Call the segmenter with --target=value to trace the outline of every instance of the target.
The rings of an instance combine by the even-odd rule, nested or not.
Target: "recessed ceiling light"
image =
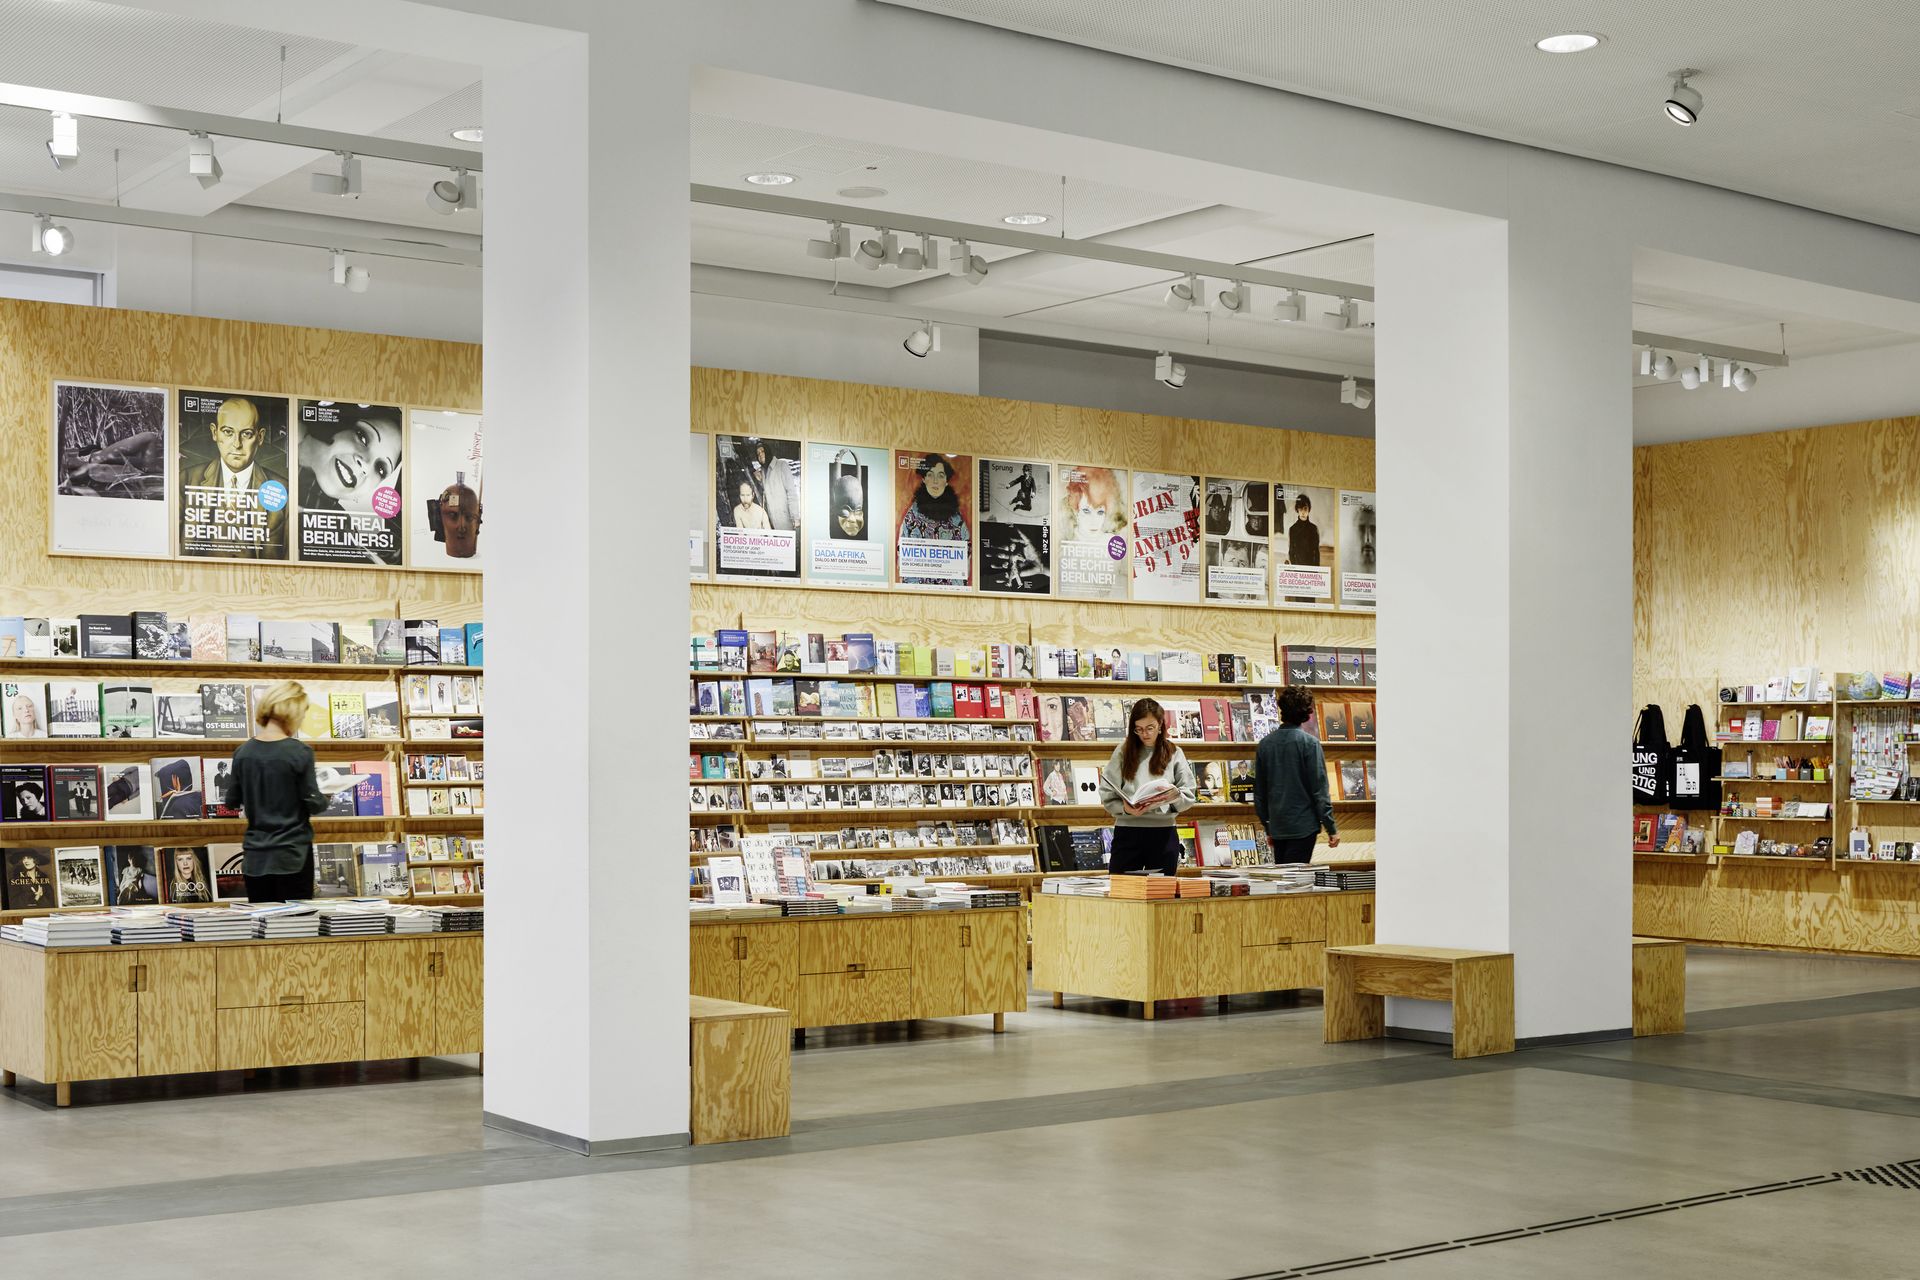
[[[761,172],[744,175],[744,181],[752,185],[765,186],[780,186],[789,185],[797,181],[795,175],[781,172]]]
[[[888,193],[886,189],[874,186],[853,186],[839,189],[837,193],[840,197],[848,199],[872,199],[884,196]]]
[[[1029,226],[1043,224],[1050,220],[1047,214],[1035,212],[1019,212],[1003,216],[1002,220],[1005,224],[1017,226]]]
[[[479,125],[453,129],[449,135],[454,139],[459,141],[478,144],[483,142],[483,129]]]
[[[1534,47],[1543,52],[1557,54],[1579,53],[1591,50],[1603,42],[1604,37],[1596,34],[1583,32],[1572,32],[1548,36],[1537,41]]]

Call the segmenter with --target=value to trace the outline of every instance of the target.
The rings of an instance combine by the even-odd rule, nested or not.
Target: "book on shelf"
[[[47,706],[47,687],[44,682],[0,682],[0,738],[11,740],[45,738],[50,736]]]
[[[163,708],[162,736],[188,736],[186,730],[197,723],[198,736],[225,739],[239,739],[248,736],[249,726],[247,688],[240,682],[211,682],[200,685],[198,698],[180,694],[178,703],[173,703],[171,694]]]
[[[101,736],[100,687],[99,683],[52,681],[47,684],[48,736],[56,738],[97,738]]]
[[[747,672],[754,674],[770,674],[778,670],[779,643],[777,634],[772,631],[756,630],[748,633],[747,650]]]
[[[403,623],[404,647],[404,665],[411,667],[436,665],[440,664],[440,625],[437,619],[405,619]]]
[[[345,665],[376,665],[378,660],[374,644],[373,622],[369,620],[365,622],[340,622],[338,630],[338,661]]]
[[[1655,831],[1655,847],[1662,851],[1667,851],[1667,847],[1677,829],[1684,829],[1683,820],[1679,814],[1674,812],[1666,812],[1657,815]]]
[[[395,740],[401,737],[400,696],[390,688],[370,687],[363,696],[364,723],[366,730],[365,736],[372,739]]]
[[[226,660],[231,663],[256,662],[261,660],[260,637],[260,621],[256,615],[230,614],[225,617],[226,628]]]
[[[133,613],[130,618],[134,658],[153,662],[170,660],[172,647],[168,614],[162,611],[140,610]]]
[[[58,904],[63,908],[106,906],[102,849],[98,846],[77,847],[55,848],[54,857]]]
[[[874,635],[868,633],[848,633],[844,636],[849,674],[875,674],[877,669],[877,653]]]
[[[1632,815],[1633,833],[1633,851],[1653,851],[1656,847],[1656,816],[1649,813],[1637,813]]]
[[[363,739],[367,737],[364,694],[357,692],[335,691],[326,694],[331,734],[334,739]]]
[[[1343,702],[1322,700],[1317,707],[1321,740],[1329,742],[1343,742],[1351,740],[1351,735],[1348,705]]]
[[[44,822],[50,820],[47,767],[35,764],[0,764],[0,822]]]
[[[130,615],[82,614],[79,619],[80,635],[80,657],[97,660],[130,659],[134,657],[132,619]]]
[[[239,807],[227,804],[227,796],[232,777],[232,757],[201,757],[201,768],[204,804],[203,816],[210,818],[233,818],[242,816]]]
[[[55,764],[47,767],[47,784],[51,819],[55,821],[74,821],[95,822],[103,820],[100,769],[93,764]]]
[[[442,665],[458,666],[466,665],[465,644],[465,631],[462,625],[444,625],[440,626],[439,660]]]
[[[0,866],[3,870],[4,881],[0,886],[0,900],[7,911],[50,910],[58,905],[51,847],[15,847],[0,850]]]
[[[845,675],[850,673],[847,643],[843,636],[836,638],[827,638],[825,642],[825,655],[826,675]]]
[[[110,681],[101,686],[101,720],[103,737],[121,739],[149,739],[155,736],[154,693],[152,685]]]
[[[376,664],[395,666],[404,665],[406,658],[405,634],[403,620],[396,618],[376,618],[369,621],[373,636],[372,643]],[[480,624],[468,624],[476,627]]]
[[[1685,851],[1688,828],[1686,817],[1680,814],[1662,815],[1660,827],[1665,829],[1659,833],[1662,851],[1669,853],[1681,853]],[[1670,815],[1672,819],[1670,824],[1666,820]]]
[[[174,820],[197,819],[204,817],[204,799],[201,757],[195,756],[158,756],[147,763],[152,792],[152,817],[156,820]]]

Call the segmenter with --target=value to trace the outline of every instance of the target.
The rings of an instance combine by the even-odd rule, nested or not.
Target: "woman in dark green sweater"
[[[243,842],[243,866],[249,903],[302,900],[313,897],[315,876],[311,816],[324,811],[330,802],[318,783],[313,749],[295,736],[305,716],[309,700],[304,688],[295,682],[283,681],[260,697],[254,709],[256,735],[236,748],[225,798],[227,806],[244,810],[249,824]]]

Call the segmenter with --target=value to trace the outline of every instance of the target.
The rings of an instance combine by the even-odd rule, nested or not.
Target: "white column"
[[[687,964],[681,710],[688,590],[683,557],[689,399],[687,57],[671,15],[649,16],[647,34],[600,32],[529,64],[488,70],[486,81],[485,512],[489,789],[485,1108],[489,1122],[593,1153],[679,1144],[688,1133]]]
[[[1574,165],[1515,192],[1512,221],[1468,220],[1425,232],[1382,235],[1375,246],[1379,301],[1376,483],[1384,545],[1378,643],[1388,673],[1378,752],[1388,784],[1377,813],[1380,854],[1378,941],[1514,952],[1517,1036],[1523,1039],[1618,1031],[1631,1025],[1629,799],[1621,726],[1631,699],[1631,251],[1608,226],[1592,225]],[[1445,1006],[1393,1000],[1388,1025],[1444,1031]]]

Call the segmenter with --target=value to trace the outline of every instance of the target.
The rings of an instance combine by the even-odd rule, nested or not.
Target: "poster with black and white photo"
[[[963,592],[972,585],[971,543],[972,487],[971,456],[898,450],[894,454],[894,490],[898,512],[895,572],[899,584]]]
[[[289,403],[284,397],[182,389],[177,396],[176,433],[180,503],[180,553],[181,557],[286,561],[289,557],[288,516],[292,498],[288,483]]]
[[[300,562],[399,567],[402,563],[402,503],[403,414],[399,407],[302,398],[297,404],[296,458],[298,523],[297,556]]]
[[[1110,468],[1064,463],[1058,468],[1058,594],[1067,598],[1111,600],[1127,598],[1127,560],[1130,513],[1128,471]]]
[[[479,544],[484,518],[484,436],[482,415],[450,410],[412,410],[408,415],[405,493],[411,495],[406,522],[406,562],[413,567],[478,573],[484,568]]]
[[[982,592],[1027,595],[1049,595],[1052,582],[1051,510],[1052,494],[1052,469],[1047,463],[980,459],[977,498],[980,517],[979,588]]]
[[[754,436],[716,435],[714,439],[716,574],[723,578],[797,579],[800,575],[799,550],[802,524],[800,442]]]
[[[167,558],[171,553],[168,511],[167,393],[163,389],[59,382],[54,383],[52,550],[56,553]]]
[[[1344,608],[1372,610],[1377,607],[1376,551],[1376,495],[1372,492],[1342,490],[1339,494],[1340,514],[1338,560],[1340,572],[1340,603]]]
[[[1139,601],[1198,604],[1201,596],[1201,551],[1199,533],[1200,480],[1198,476],[1147,472],[1133,473],[1131,529],[1132,569],[1132,599]]]
[[[807,448],[805,483],[805,525],[809,535],[807,575],[812,582],[886,587],[889,575],[891,534],[887,522],[892,509],[892,481],[889,452],[884,449],[814,442]]]
[[[710,489],[707,467],[709,448],[706,435],[690,435],[690,466],[688,544],[690,578],[701,579],[708,577],[708,496]]]
[[[1335,534],[1338,518],[1334,489],[1281,482],[1275,487],[1274,512],[1281,532],[1275,547],[1277,562],[1274,577],[1274,595],[1289,605],[1332,609],[1334,604]]]
[[[1205,555],[1205,599],[1209,602],[1266,604],[1268,599],[1268,564],[1270,533],[1270,485],[1263,481],[1235,480],[1209,477],[1206,483],[1204,515]]]

